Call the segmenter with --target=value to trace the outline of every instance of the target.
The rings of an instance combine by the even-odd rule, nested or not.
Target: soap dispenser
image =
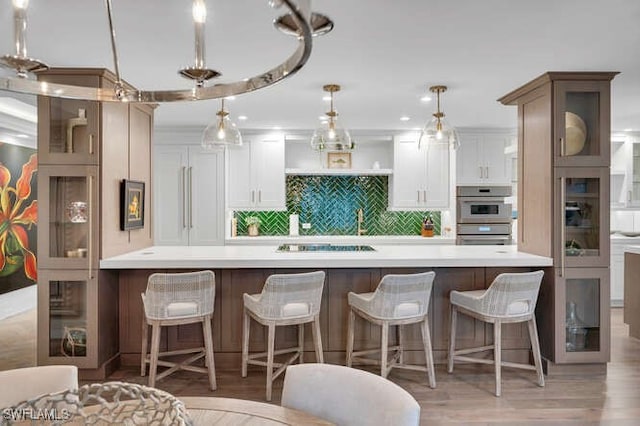
[[[434,227],[433,222],[431,218],[431,215],[430,215],[424,219],[423,222],[421,231],[421,235],[424,237],[433,237],[434,235]]]

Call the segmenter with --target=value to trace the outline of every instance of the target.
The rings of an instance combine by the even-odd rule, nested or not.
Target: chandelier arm
[[[63,98],[115,102],[125,101],[140,103],[148,103],[190,101],[214,99],[247,93],[273,85],[294,74],[302,68],[309,59],[312,48],[312,28],[300,3],[308,3],[308,0],[282,0],[283,5],[289,9],[300,30],[297,49],[281,64],[261,74],[235,82],[214,85],[209,87],[195,87],[191,89],[165,90],[152,91],[136,90],[125,87],[124,92],[120,97],[111,89],[95,88],[40,82],[32,80],[6,77],[0,77],[0,89],[14,92]]]
[[[112,3],[111,0],[105,0],[106,7],[107,11],[108,22],[110,33],[111,48],[112,52],[113,59],[116,78],[116,84],[122,87],[122,81],[120,73],[119,65],[119,61],[117,52],[116,41],[116,36],[115,29],[113,23]]]

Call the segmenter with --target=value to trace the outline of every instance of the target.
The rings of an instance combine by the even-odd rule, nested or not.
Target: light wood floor
[[[522,426],[531,424],[560,425],[640,425],[640,340],[628,337],[627,328],[622,321],[622,309],[612,309],[612,348],[607,377],[584,378],[579,376],[547,377],[544,389],[535,385],[535,373],[503,368],[503,397],[493,397],[493,372],[491,366],[471,365],[455,365],[454,374],[448,375],[444,365],[436,365],[437,389],[429,389],[426,376],[411,371],[394,371],[389,378],[411,393],[422,406],[422,423],[426,425],[459,424],[489,425],[502,424],[515,424]],[[260,370],[252,370],[246,379],[241,379],[239,371],[217,371],[218,391],[208,392],[206,375],[187,372],[180,372],[158,382],[156,386],[178,396],[219,396],[258,400],[264,400],[265,373]],[[35,312],[32,311],[0,321],[0,370],[35,365]],[[127,367],[114,373],[109,379],[146,383],[146,378],[139,377],[139,370]],[[274,383],[274,403],[279,403],[282,386],[282,378]]]

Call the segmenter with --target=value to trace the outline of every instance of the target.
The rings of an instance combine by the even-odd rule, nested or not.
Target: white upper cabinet
[[[160,245],[221,245],[224,239],[223,234],[223,154],[207,150],[198,145],[191,146],[181,145],[157,145],[155,149],[154,170],[154,196],[155,244]]]
[[[636,208],[640,206],[640,134],[636,133],[625,132],[625,135],[614,135],[611,140],[611,178],[610,182],[611,190],[611,206],[616,208],[625,207]]]
[[[257,210],[286,210],[285,181],[285,163],[284,140],[283,135],[275,133],[265,135],[247,136],[243,138],[243,146],[238,148],[231,148],[227,150],[227,176],[228,180],[227,197],[227,207],[236,209]]]
[[[511,185],[511,156],[505,154],[505,149],[514,143],[515,134],[494,132],[470,133],[460,131],[460,145],[457,155],[457,185]]]
[[[449,168],[449,157],[450,153],[448,147],[430,147],[422,146],[419,150],[417,133],[394,137],[393,174],[391,178],[390,209],[397,209],[416,210],[434,208],[449,208],[450,183]]]

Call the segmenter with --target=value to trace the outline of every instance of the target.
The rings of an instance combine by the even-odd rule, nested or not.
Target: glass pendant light
[[[440,94],[446,91],[448,87],[441,85],[436,85],[429,88],[432,93],[436,93],[437,99],[437,112],[433,113],[433,117],[425,126],[421,132],[418,147],[420,148],[423,143],[427,144],[427,147],[431,145],[447,145],[453,149],[457,149],[459,145],[459,138],[456,129],[448,124],[444,118],[445,114],[440,109]]]
[[[314,133],[311,139],[311,148],[317,151],[346,151],[351,150],[356,146],[347,130],[338,126],[337,121],[338,114],[334,109],[334,93],[340,91],[340,86],[335,84],[323,85],[323,90],[330,93],[330,111],[326,113],[327,121],[320,126]]]
[[[242,145],[242,138],[240,133],[235,124],[230,120],[228,112],[224,110],[224,97],[221,101],[221,108],[216,114],[218,118],[212,123],[205,128],[202,139],[202,146],[207,149],[218,150],[222,150],[226,147],[236,147]]]

